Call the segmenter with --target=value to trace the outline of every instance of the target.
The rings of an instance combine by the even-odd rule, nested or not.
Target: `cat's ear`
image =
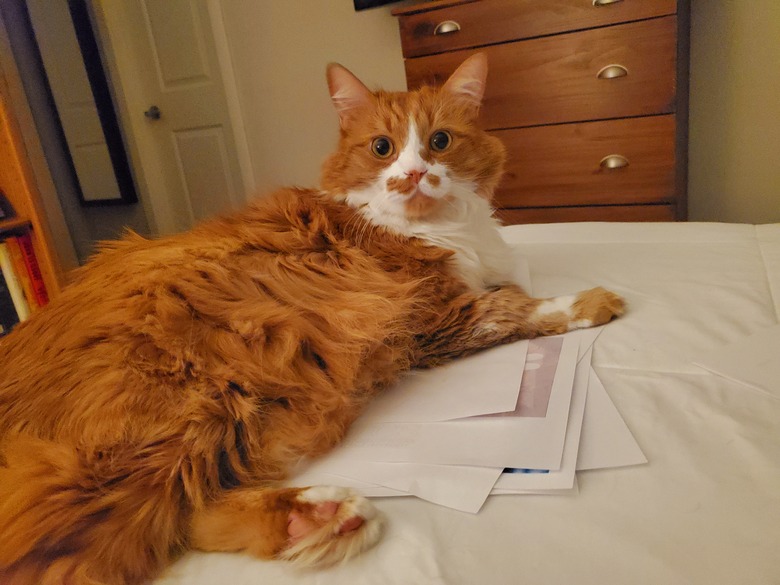
[[[487,56],[483,53],[476,53],[464,61],[449,78],[444,85],[443,89],[477,109],[480,107],[484,94],[488,67]]]
[[[372,92],[356,77],[348,70],[339,64],[335,63],[330,63],[327,68],[327,78],[330,95],[339,116],[340,123],[343,128],[357,111],[371,104],[373,97]]]

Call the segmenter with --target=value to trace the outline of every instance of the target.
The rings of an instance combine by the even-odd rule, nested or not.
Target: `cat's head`
[[[341,133],[337,149],[323,166],[322,188],[357,207],[370,206],[375,213],[413,220],[433,220],[442,209],[455,198],[478,197],[490,199],[502,173],[506,153],[500,141],[480,129],[477,120],[487,74],[487,58],[482,54],[476,54],[465,61],[441,87],[425,87],[409,92],[371,91],[348,70],[338,64],[331,64],[327,71],[330,94],[339,116]]]

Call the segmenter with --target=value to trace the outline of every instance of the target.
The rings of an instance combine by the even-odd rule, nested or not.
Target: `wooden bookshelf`
[[[41,200],[21,135],[18,123],[10,104],[7,81],[0,68],[0,190],[13,209],[14,215],[0,220],[0,239],[7,235],[29,231],[45,284],[51,299],[59,293],[64,282],[64,275],[55,253],[52,239]]]
[[[24,217],[12,217],[14,218],[0,220],[0,234],[21,230],[28,229],[32,226],[30,220]]]

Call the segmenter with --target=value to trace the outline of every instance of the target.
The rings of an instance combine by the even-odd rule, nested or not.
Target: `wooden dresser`
[[[687,125],[689,0],[435,0],[393,11],[398,16],[409,89],[428,83],[441,84],[468,55],[481,50],[488,56],[490,70],[481,118],[484,127],[503,141],[509,151],[506,174],[496,194],[497,215],[506,223],[574,221],[654,221],[687,219]]]

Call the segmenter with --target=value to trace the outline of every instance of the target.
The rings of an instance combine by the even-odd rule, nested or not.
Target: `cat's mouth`
[[[423,176],[408,174],[402,177],[392,177],[387,180],[386,187],[389,192],[395,194],[402,203],[406,217],[410,219],[419,219],[428,217],[436,213],[447,198],[440,193],[442,180],[439,176],[423,172]]]
[[[418,219],[429,216],[435,213],[443,203],[444,198],[438,198],[427,195],[418,187],[414,192],[406,196],[404,202],[404,206],[407,217],[414,219]]]

